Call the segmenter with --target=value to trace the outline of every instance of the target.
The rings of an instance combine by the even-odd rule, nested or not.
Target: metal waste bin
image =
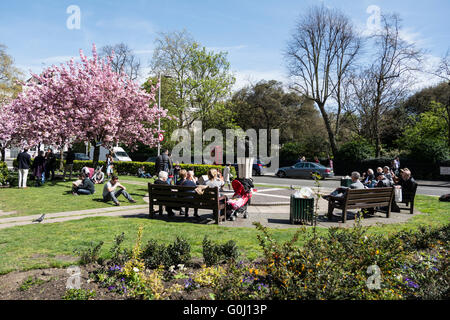
[[[343,178],[345,177],[341,178],[340,186],[343,187],[351,187],[349,186],[353,183],[352,182],[351,178]]]
[[[290,224],[307,224],[314,225],[314,198],[295,198],[294,195],[291,195],[290,200]]]

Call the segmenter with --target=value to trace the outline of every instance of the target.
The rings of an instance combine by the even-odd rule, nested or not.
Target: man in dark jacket
[[[27,182],[28,172],[30,168],[31,164],[31,156],[27,153],[28,149],[29,148],[25,147],[23,152],[19,153],[17,158],[19,174],[18,188],[27,188]]]
[[[160,171],[164,171],[168,173],[172,170],[173,167],[172,162],[169,156],[169,153],[167,149],[165,149],[162,154],[158,156],[155,163],[156,175],[160,175],[159,174]]]
[[[48,150],[45,157],[46,161],[45,168],[45,179],[48,180],[50,176],[50,172],[51,174],[51,181],[53,181],[54,180],[56,163],[56,158],[52,150],[53,149],[48,149]]]
[[[66,175],[66,171],[68,171],[70,170],[69,180],[71,180],[73,169],[73,163],[75,159],[75,154],[71,148],[68,148],[68,151],[66,157],[66,162],[63,175],[63,181],[67,181],[65,179]]]
[[[84,174],[81,174],[81,178],[82,182],[81,185],[79,185],[73,193],[75,195],[91,195],[95,193],[95,186],[91,179]]]

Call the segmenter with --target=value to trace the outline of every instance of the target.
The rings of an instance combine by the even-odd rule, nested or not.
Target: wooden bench
[[[159,213],[162,214],[162,206],[174,208],[180,208],[203,209],[212,210],[216,224],[226,220],[226,196],[220,196],[218,188],[204,188],[202,196],[195,191],[196,187],[148,184],[149,198],[149,214],[150,218],[154,218],[155,214],[154,206],[159,206]]]
[[[417,183],[414,183],[412,190],[406,191],[407,190],[402,190],[402,199],[401,203],[405,204],[406,206],[406,208],[399,207],[401,211],[402,210],[410,210],[410,214],[413,214],[414,208],[414,202],[417,189],[418,185]],[[409,209],[408,207],[409,205]]]
[[[373,210],[384,212],[381,208],[387,208],[386,213],[386,217],[389,218],[391,210],[391,204],[394,197],[394,190],[393,186],[388,188],[353,189],[347,189],[342,197],[331,196],[327,197],[329,202],[328,207],[328,220],[332,219],[334,209],[342,209],[342,222],[345,223],[347,219],[347,210],[352,209],[373,208]]]

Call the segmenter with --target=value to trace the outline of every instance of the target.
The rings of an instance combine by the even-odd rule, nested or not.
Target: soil
[[[56,268],[50,268],[46,269],[37,269],[28,271],[12,272],[4,275],[0,275],[0,300],[61,300],[66,293],[67,282],[70,276],[67,268],[60,269]],[[96,264],[88,265],[80,266],[81,272],[81,289],[95,291],[95,296],[90,300],[126,300],[127,298],[98,285],[88,276],[100,267]],[[207,288],[200,288],[193,291],[174,294],[169,298],[172,300],[188,300],[209,299],[209,294],[211,290]],[[193,258],[184,274],[194,273],[200,269],[202,264],[202,260]],[[185,279],[174,279],[164,283],[167,288],[176,283],[184,287]],[[28,279],[32,279],[31,285],[23,286]],[[39,258],[37,254],[35,258]]]

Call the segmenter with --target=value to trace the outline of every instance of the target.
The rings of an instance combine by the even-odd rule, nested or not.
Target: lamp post
[[[161,84],[162,86],[161,79],[161,71],[159,74],[159,92],[158,109],[158,145],[158,151],[157,155],[160,156],[161,146],[159,134],[160,134],[160,129],[161,123],[160,119],[161,101]]]
[[[161,93],[162,81],[161,83],[162,76],[165,78],[173,78],[170,76],[166,75],[162,75],[161,71],[160,73],[159,71],[159,96],[158,111],[162,110],[161,109]],[[158,113],[158,156],[160,155],[161,151],[161,143],[159,135],[160,133],[161,128],[160,113]]]

